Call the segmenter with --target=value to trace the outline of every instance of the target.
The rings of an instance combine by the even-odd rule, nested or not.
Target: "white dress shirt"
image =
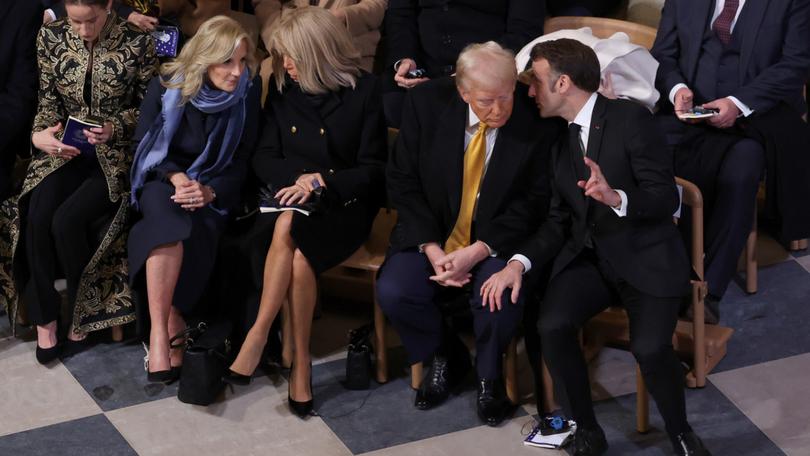
[[[580,126],[580,140],[583,147],[583,151],[587,151],[592,116],[598,94],[594,92],[580,110],[573,121],[568,123],[569,127],[572,123]],[[626,193],[618,189],[614,189],[619,195],[621,199],[621,205],[617,208],[611,208],[616,213],[618,217],[626,217],[628,201]],[[524,267],[524,274],[528,272],[532,267],[532,263],[527,257],[521,254],[514,254],[510,260],[519,261]]]
[[[727,96],[727,98],[735,104],[743,116],[747,117],[751,115],[754,111],[749,107],[734,96]],[[713,28],[714,23],[721,13],[725,4],[725,0],[716,0],[715,7],[710,24]],[[740,14],[747,0],[739,0],[739,4],[734,18],[731,24],[730,32],[733,33],[735,27]],[[674,105],[674,97],[678,90],[689,87],[683,83],[677,83],[671,90],[669,94],[669,100]]]

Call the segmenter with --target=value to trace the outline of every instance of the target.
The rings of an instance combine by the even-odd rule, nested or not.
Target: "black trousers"
[[[59,315],[61,300],[54,287],[54,281],[62,276],[66,279],[69,301],[72,306],[75,302],[79,279],[97,247],[91,225],[105,215],[114,213],[119,204],[109,201],[107,181],[94,157],[78,156],[43,179],[31,193],[24,231],[24,244],[29,273],[29,278],[25,291],[25,298],[31,323],[41,325],[54,321]]]
[[[437,301],[445,298],[454,293],[462,293],[461,289],[450,289],[442,287],[428,279],[434,272],[426,256],[422,253],[405,251],[393,255],[386,260],[377,282],[377,296],[380,307],[396,329],[408,353],[410,363],[426,362],[441,349],[447,349],[449,339]],[[493,274],[501,270],[507,264],[503,259],[487,258],[472,269],[472,287],[469,303],[473,316],[473,325],[476,341],[476,367],[479,378],[496,379],[502,377],[501,358],[516,332],[523,315],[523,291],[516,304],[510,303],[511,289],[504,292],[502,309],[491,313],[489,307],[482,307],[482,299],[479,291],[484,282]]]
[[[593,250],[587,249],[550,280],[541,309],[540,320],[538,325],[542,343],[542,349],[557,391],[564,391],[568,401],[570,415],[580,426],[593,427],[597,424],[593,408],[587,368],[578,340],[578,333],[585,322],[609,306],[621,303],[628,312],[630,326],[630,349],[639,364],[644,380],[664,420],[670,437],[689,430],[686,418],[684,388],[684,373],[672,345],[672,336],[676,323],[681,299],[654,297],[641,292],[616,276],[609,264],[599,258]]]

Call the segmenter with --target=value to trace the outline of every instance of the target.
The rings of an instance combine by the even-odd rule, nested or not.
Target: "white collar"
[[[590,128],[592,116],[596,101],[597,97],[597,93],[593,92],[585,104],[580,110],[577,114],[573,122],[568,122],[568,124],[574,123],[578,125],[582,128]]]

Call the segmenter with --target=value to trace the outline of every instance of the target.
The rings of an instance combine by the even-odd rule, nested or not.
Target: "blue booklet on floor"
[[[102,128],[102,123],[95,120],[82,120],[76,117],[70,116],[65,126],[62,142],[66,145],[79,149],[82,154],[95,155],[95,146],[89,143],[87,138],[82,130],[93,128]]]
[[[530,434],[524,440],[524,445],[550,449],[559,449],[568,444],[576,430],[576,425],[574,421],[567,421],[567,426],[558,430],[549,430],[543,424],[542,420],[534,428]]]

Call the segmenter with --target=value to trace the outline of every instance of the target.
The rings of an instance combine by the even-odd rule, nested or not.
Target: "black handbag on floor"
[[[349,331],[349,342],[346,363],[346,376],[344,387],[351,390],[365,390],[369,388],[372,374],[372,365],[371,358],[372,348],[370,340],[370,335],[374,327],[371,324]]]
[[[181,402],[198,405],[208,405],[214,402],[224,389],[225,385],[222,379],[226,373],[231,360],[231,323],[227,321],[218,321],[208,324],[202,321],[193,327],[188,328],[182,333],[176,336],[172,340],[181,339],[185,336],[185,348],[178,391],[178,398]]]

